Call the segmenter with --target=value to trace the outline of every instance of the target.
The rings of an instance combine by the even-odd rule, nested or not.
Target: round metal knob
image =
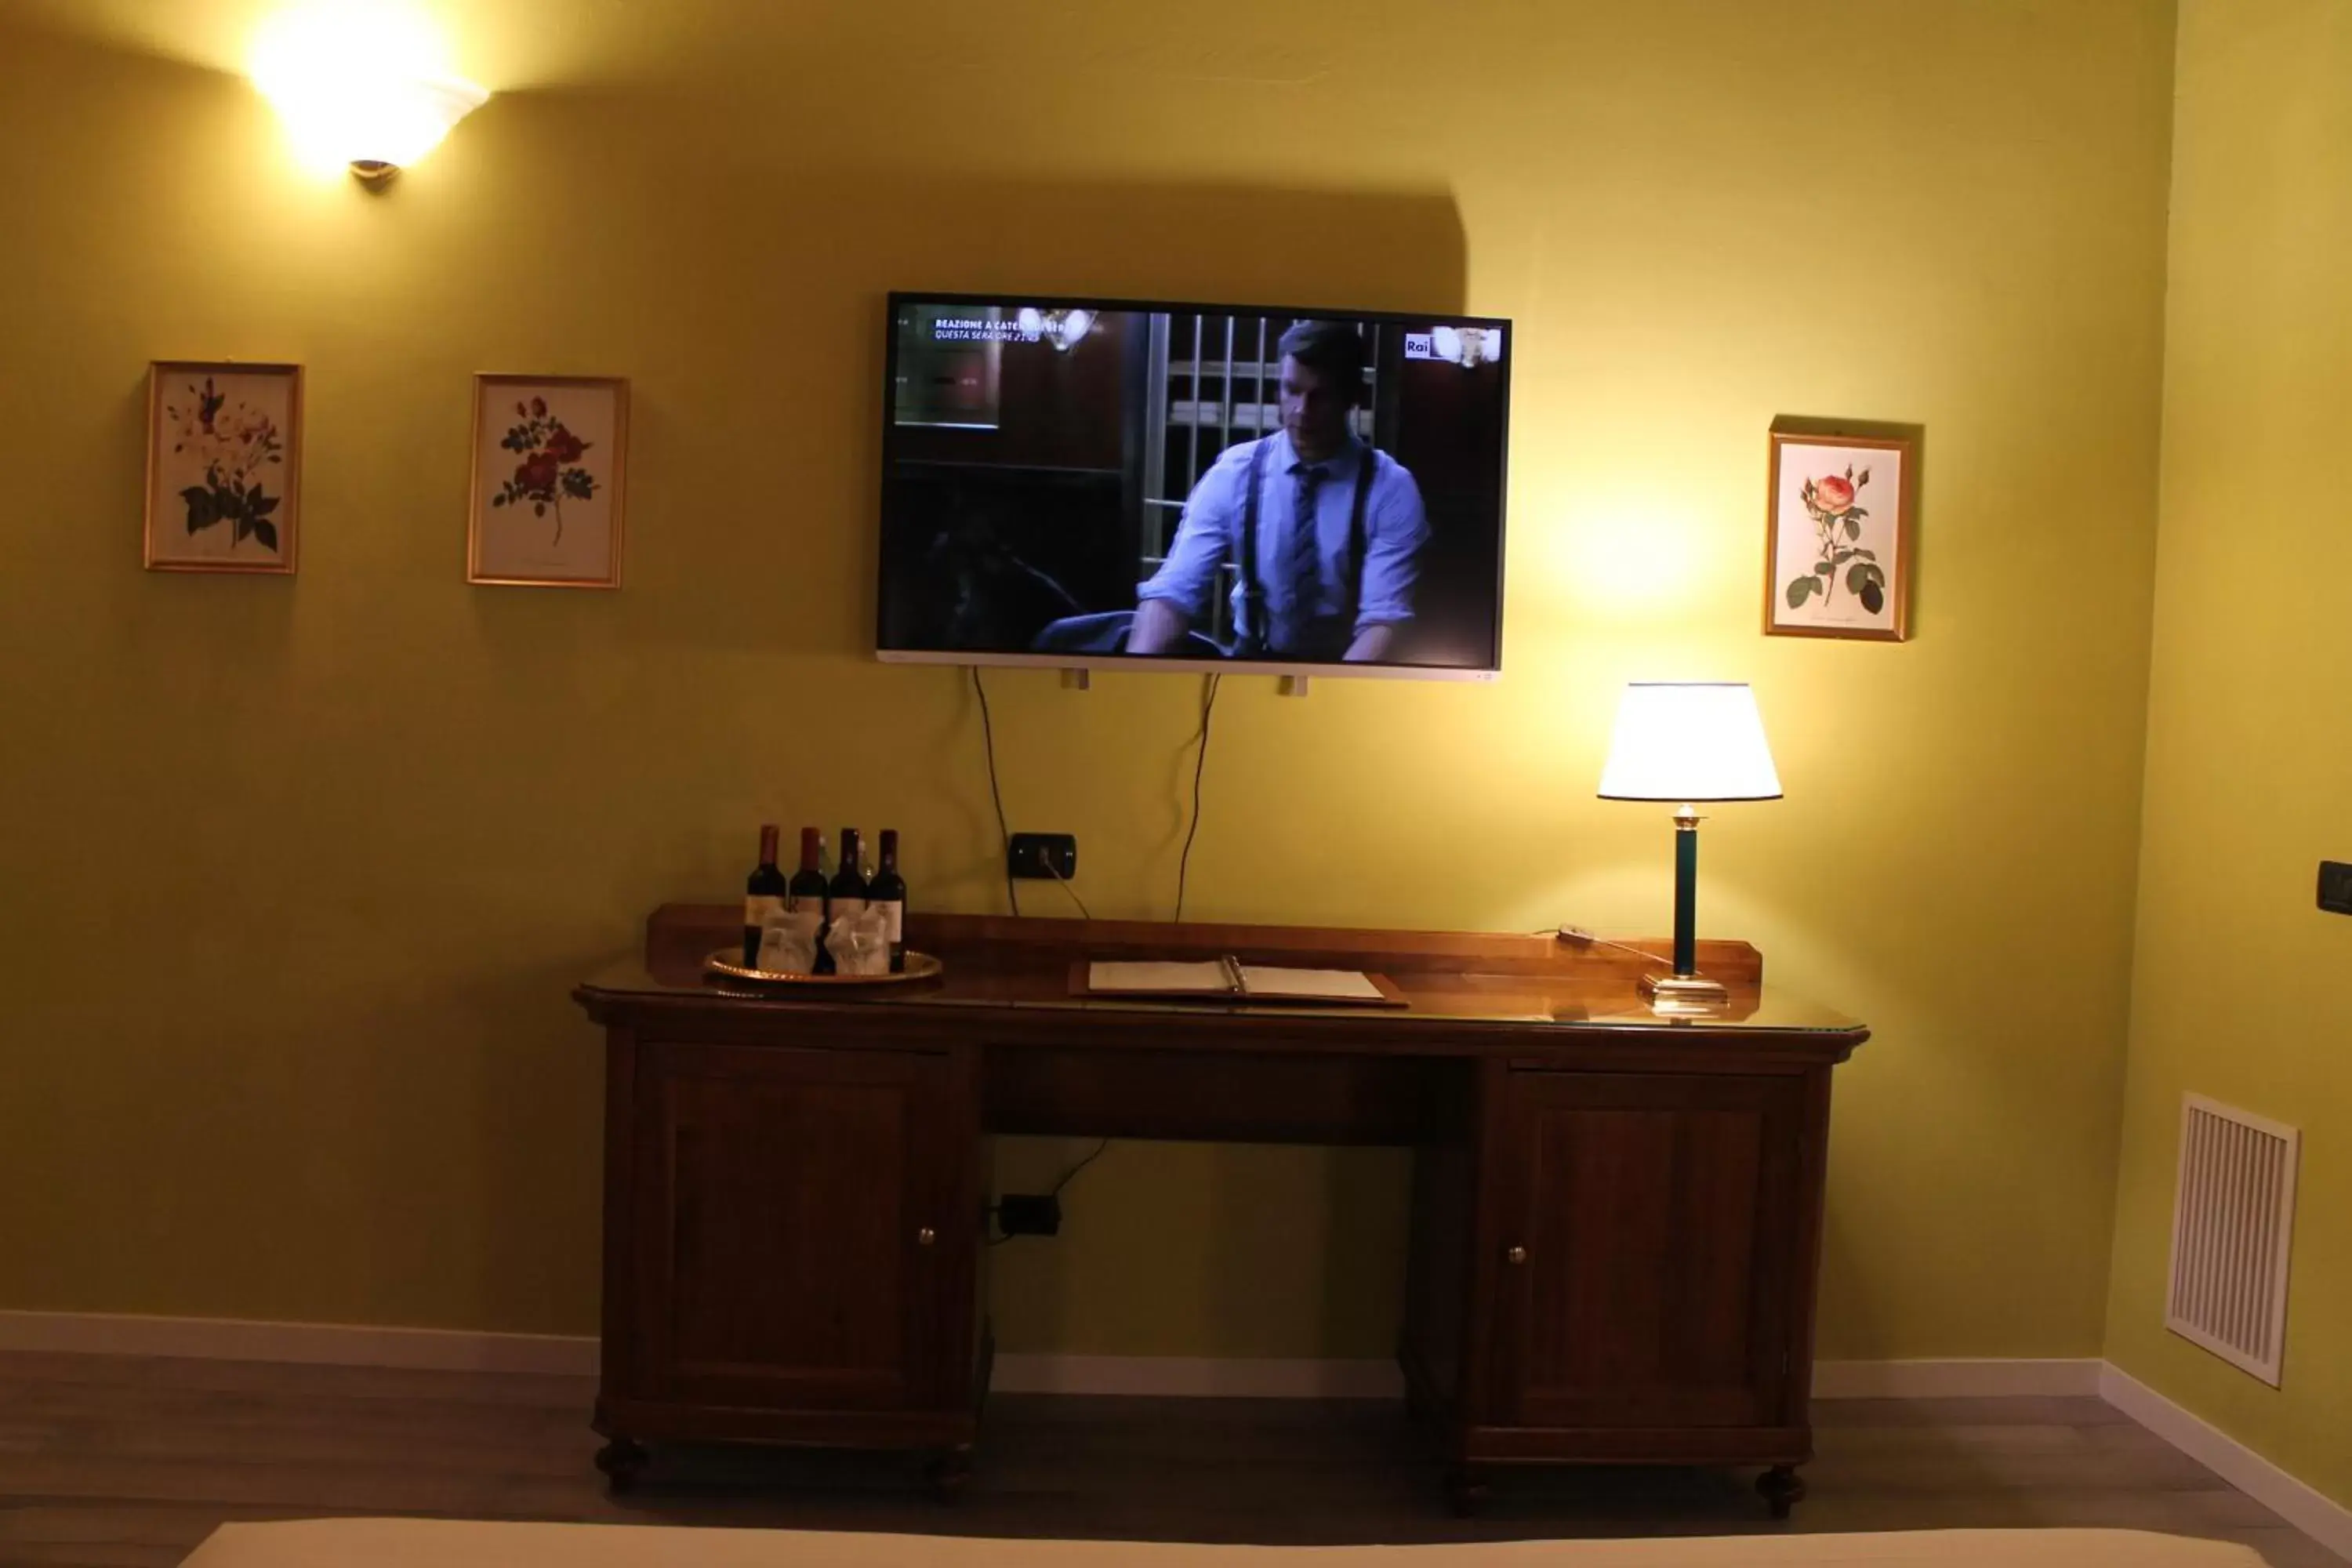
[[[919,1228],[917,1234],[918,1244],[924,1247],[932,1246],[936,1239],[936,1232],[932,1227],[925,1226]]]
[[[1520,1265],[1526,1263],[1528,1255],[1525,1247],[1521,1246],[1511,1246],[1507,1252],[1507,1260],[1513,1265]]]

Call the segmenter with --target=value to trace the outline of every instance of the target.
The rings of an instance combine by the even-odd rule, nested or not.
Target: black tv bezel
[[[885,663],[1136,672],[1263,674],[1297,678],[1395,679],[1488,682],[1501,675],[1507,564],[1512,368],[1517,352],[1516,328],[1510,319],[1439,310],[1402,311],[1349,307],[1140,300],[1053,293],[986,293],[893,289],[885,297],[885,360],[880,388],[881,416],[875,572],[874,657]],[[899,310],[909,304],[964,306],[1016,310],[1025,306],[1122,312],[1290,316],[1296,319],[1343,319],[1403,326],[1431,322],[1503,329],[1506,346],[1501,399],[1501,473],[1497,476],[1493,636],[1487,664],[1476,667],[1392,661],[1201,659],[1122,653],[1074,656],[987,650],[884,648],[880,644],[884,584],[880,538],[882,492],[887,489],[895,422]]]

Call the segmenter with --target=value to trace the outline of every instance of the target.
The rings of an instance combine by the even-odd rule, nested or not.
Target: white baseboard
[[[994,1359],[990,1383],[992,1392],[1213,1397],[1402,1399],[1402,1377],[1394,1362],[1385,1360],[1224,1358],[999,1353]]]
[[[2104,1366],[2099,1387],[2101,1397],[2141,1425],[2341,1556],[2352,1561],[2352,1510],[2329,1499],[2197,1415],[2110,1364]]]
[[[433,1370],[593,1375],[598,1366],[598,1342],[594,1338],[347,1325],[114,1314],[0,1311],[0,1351],[117,1354]]]
[[[106,1353],[438,1370],[590,1375],[597,1369],[597,1342],[594,1338],[119,1314],[0,1311],[0,1351]],[[1241,1358],[1003,1353],[995,1359],[991,1386],[1002,1392],[1185,1396],[1395,1398],[1402,1394],[1402,1374],[1386,1360]],[[1815,1368],[1814,1394],[1822,1398],[1999,1396],[2099,1394],[2102,1363],[2093,1360],[1951,1360],[1948,1361],[1822,1362]]]
[[[991,1388],[1000,1392],[1145,1395],[1395,1399],[1403,1394],[1401,1374],[1391,1362],[1374,1360],[1253,1359],[1003,1353],[996,1357]],[[2069,1360],[1963,1360],[1820,1363],[1815,1369],[1814,1395],[1821,1398],[2007,1397],[2027,1395],[2097,1396],[2102,1363],[2092,1359]]]
[[[1816,1399],[2097,1396],[2103,1361],[2084,1359],[1994,1359],[1823,1361],[1815,1364],[1812,1392]]]

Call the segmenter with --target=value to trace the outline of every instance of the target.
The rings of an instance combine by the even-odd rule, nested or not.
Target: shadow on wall
[[[1080,295],[1444,312],[1463,308],[1466,258],[1460,220],[1450,194],[1134,181],[1050,180],[951,172],[952,152],[909,165],[876,164],[854,149],[843,160],[710,152],[691,115],[636,93],[519,94],[494,101],[390,200],[436,205],[428,243],[446,252],[417,286],[451,294],[426,306],[450,323],[478,322],[474,360],[632,377],[627,589],[613,603],[590,595],[484,595],[476,616],[494,646],[539,639],[544,620],[599,624],[625,638],[742,651],[866,654],[873,646],[887,293],[893,289]],[[561,268],[513,266],[515,174],[558,166],[594,171],[593,209],[615,220],[608,234],[564,247]]]

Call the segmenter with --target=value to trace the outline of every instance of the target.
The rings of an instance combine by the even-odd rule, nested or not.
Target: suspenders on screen
[[[1256,542],[1260,489],[1265,470],[1267,451],[1276,437],[1265,437],[1255,441],[1246,480],[1238,563],[1243,587],[1243,625],[1236,627],[1236,657],[1254,657],[1266,652],[1265,589],[1258,574]],[[1360,605],[1360,576],[1366,545],[1365,521],[1370,489],[1377,460],[1373,447],[1364,443],[1352,495],[1348,553],[1344,565],[1344,580],[1350,585],[1350,606]],[[1313,520],[1306,520],[1303,526],[1313,527]]]

